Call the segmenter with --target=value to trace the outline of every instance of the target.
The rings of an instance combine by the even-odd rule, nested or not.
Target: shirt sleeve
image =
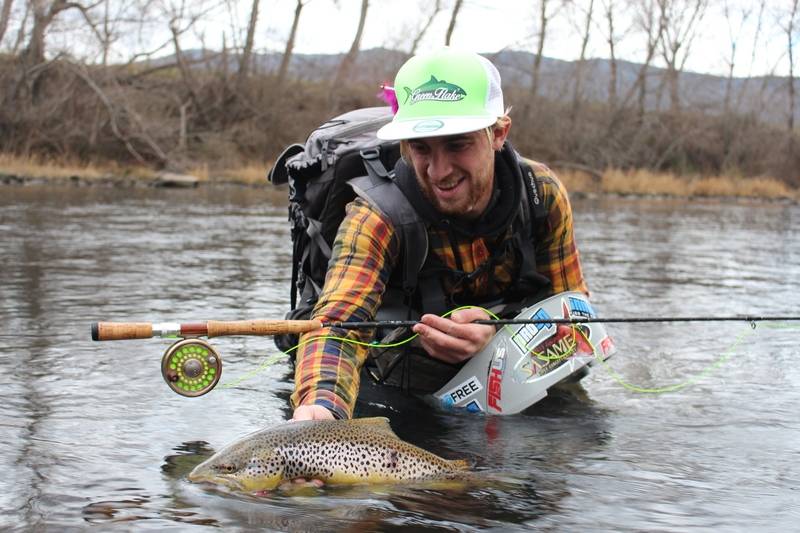
[[[588,296],[589,292],[583,276],[578,249],[575,241],[572,211],[567,191],[561,182],[548,167],[540,163],[528,161],[533,167],[543,186],[543,192],[547,215],[545,222],[537,232],[535,246],[537,271],[551,280],[553,294],[568,291],[582,292]]]
[[[399,247],[393,227],[387,217],[359,198],[348,205],[345,218],[339,228],[332,250],[332,257],[322,292],[311,317],[325,322],[372,321],[380,304],[389,278],[397,259]],[[375,331],[369,330],[348,330],[341,328],[323,328],[301,336],[295,364],[295,390],[290,399],[294,408],[300,405],[321,405],[332,411],[337,418],[351,418],[359,388],[359,375],[368,351],[366,346]]]

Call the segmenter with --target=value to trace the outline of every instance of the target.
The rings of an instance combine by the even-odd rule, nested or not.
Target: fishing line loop
[[[710,374],[727,362],[741,343],[757,329],[757,320],[748,320],[749,328],[737,336],[732,345],[727,348],[715,361],[708,365],[699,372],[680,383],[661,387],[644,387],[630,383],[612,369],[602,357],[598,357],[598,348],[590,340],[578,323],[568,324],[572,332],[572,340],[576,343],[578,334],[591,346],[595,359],[599,361],[602,367],[615,382],[627,390],[638,393],[647,394],[660,394],[678,391],[691,385]],[[223,388],[232,388],[247,380],[255,377],[263,371],[280,361],[290,357],[291,353],[308,344],[319,341],[331,340],[371,348],[395,348],[405,345],[417,338],[420,334],[414,334],[396,342],[383,344],[375,340],[366,342],[339,336],[329,335],[315,336],[302,341],[283,352],[267,357],[258,367],[235,379],[219,385]],[[479,309],[485,312],[494,320],[499,320],[498,316],[488,309],[478,306],[466,306],[456,307],[440,316],[445,318],[460,310],[467,309]],[[540,359],[550,362],[569,358],[573,355],[552,356],[532,351],[532,355]],[[770,329],[800,329],[800,326],[784,323],[762,325]],[[504,323],[503,327],[512,332],[510,325]]]

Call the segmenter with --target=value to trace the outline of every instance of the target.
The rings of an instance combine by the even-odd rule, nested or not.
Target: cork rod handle
[[[153,329],[151,323],[131,323],[109,322],[98,322],[92,324],[92,339],[96,341],[139,339],[146,339],[153,337]]]
[[[207,325],[209,338],[218,336],[229,335],[267,335],[298,334],[312,331],[320,328],[324,325],[318,320],[245,320],[243,321],[208,321]]]

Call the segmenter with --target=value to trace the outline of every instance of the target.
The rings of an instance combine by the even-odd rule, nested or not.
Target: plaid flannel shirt
[[[333,262],[327,274],[323,290],[313,312],[313,317],[325,321],[372,321],[399,255],[400,247],[390,220],[362,199],[358,198],[350,204],[337,234],[332,252]],[[360,372],[368,353],[367,346],[329,338],[341,337],[365,343],[371,341],[372,331],[325,328],[302,336],[296,358],[295,390],[291,398],[292,406],[314,404],[326,407],[338,418],[351,418],[358,392]],[[550,169],[541,164],[529,161],[542,185],[542,195],[547,214],[545,222],[536,230],[535,245],[537,271],[551,280],[553,294],[570,290],[588,293],[581,270],[578,250],[574,240],[572,212],[566,190]],[[431,253],[435,254],[448,268],[473,273],[490,255],[491,242],[487,243],[483,238],[469,239],[432,228],[428,231]],[[481,272],[467,283],[456,286],[445,281],[445,290],[464,295],[458,301],[473,297],[477,299],[501,292],[511,285],[516,266],[512,253],[496,266],[490,279],[489,272]]]

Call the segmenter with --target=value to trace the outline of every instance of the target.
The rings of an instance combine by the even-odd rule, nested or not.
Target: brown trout
[[[236,490],[252,492],[275,489],[282,481],[299,478],[318,479],[328,484],[359,484],[388,483],[450,479],[470,466],[463,460],[447,460],[398,438],[391,428],[387,418],[364,418],[351,420],[311,421],[289,422],[252,433],[227,446],[193,469],[188,477],[190,481],[217,483]]]

